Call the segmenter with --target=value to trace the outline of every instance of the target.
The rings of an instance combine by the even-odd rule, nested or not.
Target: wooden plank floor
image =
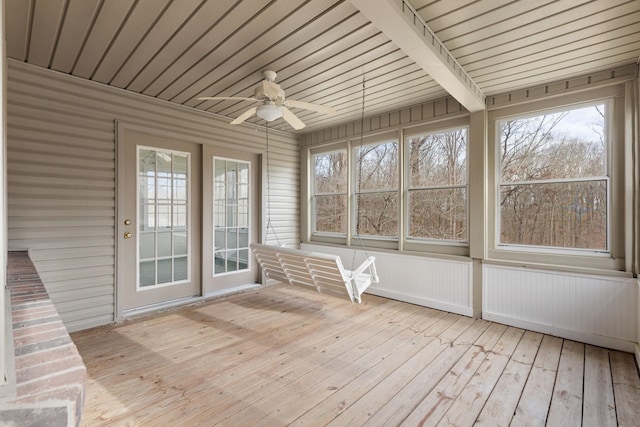
[[[636,426],[640,424],[640,381],[633,355],[368,295],[360,306],[305,290],[278,285],[115,325],[71,334],[88,368],[88,381],[83,425],[154,426],[274,426],[295,425],[370,426],[417,425],[450,426],[615,426]]]

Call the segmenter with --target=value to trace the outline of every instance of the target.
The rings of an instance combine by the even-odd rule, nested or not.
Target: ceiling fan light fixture
[[[266,104],[258,106],[256,111],[256,115],[261,118],[268,122],[275,120],[283,116],[283,112],[281,108],[275,105]]]

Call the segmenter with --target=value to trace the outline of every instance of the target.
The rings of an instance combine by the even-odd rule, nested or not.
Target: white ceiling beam
[[[470,112],[485,110],[485,96],[475,83],[409,3],[408,0],[350,0],[353,5],[383,33],[388,37],[418,65],[426,71],[429,75]]]

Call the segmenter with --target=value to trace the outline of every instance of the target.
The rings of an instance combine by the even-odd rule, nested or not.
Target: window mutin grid
[[[522,249],[553,250],[606,253],[610,252],[610,135],[608,131],[610,102],[601,101],[592,103],[554,109],[496,120],[496,180],[497,184],[496,209],[496,245],[505,249]]]
[[[190,153],[146,147],[138,146],[137,151],[138,174],[137,197],[138,220],[137,225],[137,290],[150,289],[190,281],[190,225],[189,221],[190,203],[189,197],[190,185]]]
[[[405,154],[406,216],[405,235],[407,239],[416,241],[443,242],[462,244],[468,244],[468,127],[463,126],[453,128],[432,130],[405,137]]]
[[[246,271],[250,268],[249,246],[250,226],[250,219],[249,198],[251,189],[249,184],[250,174],[249,162],[218,157],[214,157],[213,180],[213,260],[213,276],[218,275]]]

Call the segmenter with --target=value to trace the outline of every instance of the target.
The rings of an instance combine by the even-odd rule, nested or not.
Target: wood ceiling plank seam
[[[531,56],[543,54],[549,46],[554,46],[551,50],[574,43],[578,40],[582,43],[586,42],[590,39],[601,38],[605,35],[610,35],[603,42],[631,33],[637,33],[640,28],[640,23],[636,19],[634,23],[622,26],[618,26],[613,30],[608,30],[595,33],[593,31],[600,31],[601,27],[608,27],[608,25],[597,25],[590,29],[588,28],[571,33],[567,33],[561,36],[555,37],[548,44],[544,43],[535,43],[531,45],[524,46],[520,49],[514,49],[495,56],[488,57],[476,62],[464,63],[465,68],[470,72],[488,67],[513,61],[529,59]],[[582,33],[588,34],[582,37]],[[637,16],[640,17],[640,11]]]
[[[438,30],[437,33],[443,42],[454,46],[456,38],[467,36],[483,31],[487,31],[489,27],[501,28],[503,22],[515,21],[518,20],[523,21],[519,17],[523,15],[530,14],[557,2],[559,0],[538,0],[538,2],[527,2],[526,5],[519,1],[509,3],[497,8],[493,11],[494,19],[488,19],[488,14],[476,16],[469,19],[463,23],[457,24],[455,21],[450,23],[445,27]],[[585,0],[569,0],[575,2],[580,2]]]
[[[269,56],[270,52],[265,50],[241,66],[245,71],[243,76],[238,76],[239,68],[233,72],[228,73],[222,78],[198,92],[191,86],[170,101],[176,102],[206,110],[209,107],[200,104],[215,104],[215,101],[199,101],[194,98],[198,96],[232,96],[240,96],[253,87],[247,87],[246,84],[239,88],[239,83],[255,76],[256,70],[265,62],[260,57],[264,55]],[[292,38],[287,38],[285,46],[278,45],[279,50],[291,43],[292,47],[278,57],[269,61],[269,68],[278,71],[277,81],[281,81],[282,76],[287,74],[283,70],[284,64],[280,64],[282,58],[295,58],[296,51],[305,52],[306,55],[313,55],[319,49],[316,44],[323,46],[329,43],[325,38],[330,38],[331,42],[338,38],[343,38],[331,32],[344,33],[346,29],[341,31],[342,27],[347,26],[349,32],[355,31],[359,28],[358,23],[350,18],[359,15],[355,12],[341,19],[337,16],[339,20],[330,28],[318,33],[313,31],[313,27],[309,26],[309,22],[305,28],[305,32],[310,31],[315,35],[305,42]],[[329,10],[338,15],[344,14],[343,10],[334,6]],[[314,18],[312,25],[325,25]],[[368,21],[362,19],[362,25],[367,25]],[[338,3],[335,5],[344,5],[347,3]],[[350,28],[355,25],[356,29]]]
[[[70,1],[65,15],[65,22],[61,31],[50,67],[52,69],[66,73],[70,73],[76,62],[89,35],[90,30],[93,25],[101,7],[103,0],[85,0],[80,2],[74,1]]]
[[[220,109],[216,110],[216,114],[222,114],[228,116],[232,116],[236,115],[239,111],[243,109],[239,103],[234,103],[225,107],[225,104],[216,106]],[[331,101],[325,98],[321,98],[305,96],[301,97],[294,94],[287,94],[287,98],[294,99],[298,100],[303,99],[308,102],[312,102],[333,106]],[[321,83],[315,81],[315,84],[322,85],[327,86],[325,85],[331,86],[331,81],[337,80],[340,81],[339,75],[334,75],[331,80],[328,81],[329,83],[325,81]],[[340,98],[345,95],[344,94],[340,94],[336,95]],[[285,89],[285,92],[288,93],[288,89]],[[362,75],[359,72],[358,75]],[[336,70],[334,68],[332,71]]]
[[[585,68],[581,74],[589,71],[589,64],[596,61],[602,61],[614,56],[625,58],[629,61],[635,59],[635,54],[640,48],[640,42],[636,37],[633,41],[628,43],[614,48],[605,49],[601,51],[592,52],[559,62],[555,62],[549,61],[533,67],[529,63],[529,67],[520,66],[507,69],[500,73],[487,74],[482,76],[478,76],[478,81],[481,83],[497,80],[507,79],[514,76],[518,76],[522,78],[530,77],[532,75],[540,75],[546,72],[569,67],[574,67],[578,68],[582,64]]]
[[[367,97],[369,101],[373,102],[377,100],[382,92],[385,99],[394,97],[399,93],[418,93],[423,101],[428,94],[425,90],[431,87],[435,87],[437,92],[442,92],[442,88],[433,80],[427,76],[425,77],[421,69],[417,72],[407,73],[405,78],[398,78],[399,83],[395,87],[388,88],[383,85],[379,85],[386,93],[376,90],[372,92],[370,91]],[[340,99],[341,103],[337,103],[328,102],[325,104],[335,106],[338,112],[337,115],[328,116],[305,110],[296,110],[296,115],[299,117],[309,126],[307,122],[315,117],[321,119],[329,120],[329,125],[331,120],[337,120],[342,115],[352,113],[359,113],[361,109],[362,93],[362,81],[360,80],[351,88],[350,93],[344,94]],[[370,86],[369,89],[375,88],[375,86]],[[421,90],[416,91],[416,87]],[[412,86],[408,89],[407,90],[407,86]],[[404,92],[400,91],[401,87]]]
[[[379,104],[384,104],[389,98],[399,98],[404,95],[409,94],[417,94],[427,87],[430,82],[423,78],[417,78],[410,81],[403,82],[391,87],[376,91],[372,91],[370,87],[366,92],[365,107],[365,111],[368,111],[375,106]],[[360,94],[355,92],[344,98],[346,98],[338,107],[339,114],[331,116],[332,120],[341,113],[350,109],[353,111],[361,111],[362,105],[362,94],[360,90]]]
[[[400,87],[410,84],[415,83],[419,81],[421,89],[426,89],[432,87],[440,87],[437,83],[429,77],[424,75],[420,70],[407,73],[397,80],[400,82],[394,85],[389,81],[384,82],[376,85],[372,80],[365,80],[365,88],[367,92],[367,98],[371,99],[375,99],[378,94],[383,93],[388,89],[392,89],[399,90]],[[342,111],[346,105],[352,101],[362,97],[362,81],[359,85],[355,85],[351,88],[345,90],[343,95],[333,101],[329,100],[326,103]],[[302,119],[313,114],[312,112],[303,111],[298,115]]]
[[[99,62],[112,42],[114,37],[118,33],[136,0],[109,0],[104,2],[97,17],[73,69],[70,74],[87,79],[92,75]]]
[[[361,15],[357,9],[347,2],[340,1],[333,5],[331,11],[327,11],[320,16],[318,16],[322,30],[319,34],[303,45],[297,45],[295,49],[291,51],[301,55],[293,64],[280,64],[278,61],[282,58],[290,58],[290,54],[284,55],[276,60],[275,64],[279,70],[277,79],[281,82],[287,82],[296,72],[296,65],[303,62],[310,57],[322,57],[322,55],[327,55],[326,51],[331,50],[337,45],[342,45],[341,41],[351,38],[366,38],[379,32],[365,17]],[[331,22],[333,14],[339,14],[343,11],[338,6],[347,8],[343,13],[343,18],[330,25],[326,25],[326,21]],[[313,43],[317,43],[320,39],[319,47],[315,47]],[[325,36],[329,39],[325,41]]]
[[[473,31],[465,28],[463,34],[456,34],[453,29],[441,32],[439,36],[450,49],[455,49],[463,45],[467,45],[476,40],[483,40],[490,37],[497,37],[501,35],[520,28],[524,26],[529,26],[539,31],[543,28],[550,28],[549,20],[553,19],[554,16],[564,16],[565,22],[572,19],[563,14],[564,13],[575,16],[575,8],[579,6],[585,0],[553,0],[543,8],[541,7],[523,11],[522,8],[515,7],[509,12],[513,15],[496,23],[490,23],[486,18],[479,24],[479,28]],[[527,4],[533,4],[533,2],[518,2],[518,5]]]
[[[247,26],[241,29],[228,38],[228,42],[221,46],[215,54],[213,52],[201,61],[202,67],[198,68],[192,67],[170,85],[157,95],[158,97],[176,102],[175,97],[194,85],[200,88],[204,82],[208,82],[213,72],[221,67],[227,67],[228,72],[233,73],[253,59],[256,54],[260,55],[273,49],[283,41],[293,37],[305,27],[309,21],[326,11],[325,3],[304,1],[287,13],[279,17],[274,23],[271,19],[272,15],[279,10],[269,10],[254,17]],[[242,48],[237,48],[234,44],[232,37],[236,38],[240,37],[248,39]],[[226,58],[223,64],[215,60],[218,54]],[[254,31],[254,26],[265,28],[262,32]],[[249,32],[243,35],[240,33],[247,28]],[[259,24],[265,20],[264,27]],[[201,69],[207,70],[202,73]],[[266,65],[271,61],[266,61]]]
[[[382,50],[388,53],[398,49],[385,35],[376,30],[376,33],[364,39],[356,45],[351,44],[345,47],[341,47],[341,51],[328,51],[329,55],[322,61],[313,63],[310,61],[300,62],[303,68],[283,81],[285,90],[297,84],[310,81],[314,77],[325,79],[328,72],[342,74],[341,69],[361,68],[361,64],[357,64],[354,58],[361,62],[369,62],[362,59],[370,55],[375,56],[379,54],[378,51]]]
[[[28,57],[29,46],[33,22],[34,4],[35,0],[8,0],[5,9],[5,35],[7,40],[6,47],[6,56],[25,62]]]
[[[496,96],[505,92],[516,92],[525,88],[533,86],[540,86],[560,80],[568,79],[585,73],[585,71],[590,71],[594,73],[628,65],[629,61],[628,56],[618,58],[608,58],[595,62],[591,65],[582,63],[570,68],[561,67],[557,70],[551,71],[547,74],[539,75],[538,74],[522,79],[517,78],[509,80],[494,82],[487,82],[486,86],[489,96]]]
[[[56,30],[55,36],[53,41],[53,45],[47,64],[46,68],[51,68],[55,54],[59,45],[62,29],[64,27],[66,20],[69,7],[70,0],[65,0],[64,3],[60,21],[58,26]]]
[[[424,71],[412,63],[395,69],[393,72],[389,72],[379,75],[365,74],[367,87],[375,92],[380,89],[386,88],[397,82],[411,81],[417,78],[429,77],[424,75]],[[343,87],[329,95],[319,98],[306,98],[313,102],[331,106],[336,108],[353,97],[357,98],[361,97],[362,87],[362,73],[346,81],[338,76],[337,80],[346,82]],[[298,116],[300,117],[312,114],[318,114],[307,110],[293,109],[295,111],[305,111]],[[393,63],[388,66],[394,66],[397,65]],[[331,91],[331,88],[326,89]]]
[[[468,22],[481,17],[486,17],[493,13],[499,13],[498,11],[504,7],[518,0],[493,0],[490,2],[471,2],[458,7],[452,7],[445,2],[446,8],[437,13],[431,8],[426,7],[418,11],[419,14],[432,30],[437,33],[458,25],[465,26]]]
[[[529,56],[502,62],[496,61],[495,66],[488,66],[470,71],[479,78],[486,75],[504,70],[510,70],[516,73],[518,68],[527,68],[536,63],[554,63],[562,60],[566,60],[569,57],[575,58],[587,54],[593,54],[611,49],[615,49],[630,44],[639,39],[640,27],[640,23],[638,23],[635,32],[618,37],[609,39],[605,41],[599,41],[587,44],[582,43],[575,47],[576,43],[560,45],[556,47],[533,53]],[[588,38],[580,41],[587,42]]]
[[[198,56],[197,61],[186,61],[174,64],[174,68],[167,71],[144,90],[145,94],[167,100],[171,100],[194,82],[213,72],[233,60],[238,54],[257,44],[264,32],[263,27],[274,28],[269,21],[270,14],[275,10],[268,11],[271,8],[277,6],[277,10],[284,9],[283,4],[262,2],[260,8],[254,8],[250,11],[245,8],[240,8],[235,12],[243,14],[239,19],[231,16],[215,28],[215,33],[206,36],[216,41],[215,47]],[[217,75],[226,75],[225,72],[218,72]],[[296,0],[298,6],[303,0]],[[224,37],[215,35],[220,32]],[[243,25],[236,25],[241,21]],[[204,44],[207,39],[203,39]]]
[[[147,37],[141,42],[132,55],[108,84],[122,88],[127,88],[131,83],[145,68],[152,61],[161,53],[176,35],[192,18],[203,6],[209,0],[180,0],[180,2],[171,1],[167,10],[160,19],[157,25],[153,27]]]
[[[31,36],[29,42],[29,49],[27,59],[28,62],[45,68],[49,67],[50,62],[55,46],[55,42],[60,31],[61,24],[66,6],[66,0],[52,0],[48,1],[40,1],[35,3],[31,28]]]
[[[246,25],[246,16],[250,15],[261,8],[268,0],[260,0],[260,2],[252,2],[250,9],[244,8],[246,15],[234,16],[242,13],[241,0],[226,0],[223,4],[216,2],[205,2],[202,9],[198,13],[191,16],[187,25],[183,25],[180,30],[168,43],[159,54],[152,59],[127,87],[131,90],[153,96],[148,90],[153,85],[164,88],[186,71],[178,68],[182,66],[188,70],[196,61],[200,61],[205,57],[220,46],[229,36],[232,31],[231,22],[242,23],[242,26]],[[210,19],[213,15],[214,19]]]
[[[363,75],[368,76],[369,79],[374,79],[387,74],[391,75],[406,67],[411,67],[417,70],[421,69],[399,49],[398,49],[382,57],[377,58],[366,63],[366,70],[358,69],[354,69],[342,74],[339,80],[332,78],[326,81],[326,87],[322,86],[317,88],[313,87],[300,92],[295,92],[294,96],[301,95],[307,97],[315,97],[316,100],[329,98],[350,87],[361,85]]]
[[[323,77],[329,73],[312,74],[313,65],[326,58],[336,59],[338,55],[331,48],[335,47],[335,43],[330,46],[327,46],[315,52],[311,52],[306,56],[295,62],[289,67],[284,68],[289,71],[289,82],[293,79],[305,82],[307,86],[321,85],[326,79],[321,82],[313,78],[319,76]],[[354,67],[359,67],[365,63],[368,53],[358,57],[356,61],[352,60]],[[283,87],[288,98],[294,98],[291,94],[291,88],[284,83],[279,79],[277,79],[279,84]],[[354,46],[350,39],[352,32],[349,36],[339,39],[341,45]],[[372,26],[369,23],[366,28],[376,35],[381,34]],[[312,56],[315,61],[310,63],[305,69],[306,59]],[[389,48],[398,49],[392,46],[388,42],[383,45],[385,50]],[[216,111],[223,111],[222,105],[218,106],[216,102]],[[338,78],[335,73],[331,73],[332,80],[337,80]],[[360,38],[359,32],[356,38]]]
[[[330,99],[334,96],[341,96],[339,93],[348,88],[355,87],[361,87],[363,74],[368,81],[373,82],[381,81],[383,79],[387,81],[398,78],[406,74],[408,68],[413,72],[417,72],[424,76],[427,73],[409,59],[402,51],[398,49],[387,54],[380,58],[373,58],[373,60],[365,62],[362,66],[352,68],[335,75],[319,84],[300,88],[297,92],[292,92],[292,96],[297,97],[303,97],[317,101],[320,99]],[[400,60],[392,60],[396,57],[400,57]],[[322,94],[327,91],[331,92]]]
[[[201,77],[204,69],[209,73],[226,63],[236,50],[246,49],[248,45],[257,38],[256,33],[248,35],[245,40],[244,32],[256,31],[259,25],[253,22],[261,16],[271,3],[264,4],[268,2],[264,0],[260,4],[253,2],[251,10],[244,8],[239,8],[232,10],[230,15],[213,28],[211,32],[207,33],[199,42],[205,45],[202,49],[197,45],[192,48],[194,52],[185,52],[184,57],[175,62],[171,67],[145,88],[143,93],[163,99],[170,100],[169,92],[179,93],[179,86],[189,79],[197,79]],[[182,60],[193,54],[197,56],[197,61]],[[208,39],[212,40],[214,47],[207,49]],[[238,18],[232,14],[239,14]],[[237,24],[242,21],[242,25]]]
[[[457,58],[466,63],[482,59],[491,54],[520,49],[533,44],[549,41],[564,34],[568,34],[597,25],[609,22],[613,26],[625,21],[617,21],[622,17],[639,12],[636,5],[626,4],[623,8],[614,10],[612,8],[577,19],[570,19],[566,16],[557,15],[551,18],[542,25],[524,25],[512,31],[483,39],[472,40],[469,44],[453,49]]]
[[[322,49],[332,45],[338,40],[346,41],[363,26],[371,25],[367,22],[360,26],[347,17],[340,24],[349,25],[343,31],[336,36],[325,31],[307,42],[298,45],[293,49],[288,50],[278,58],[269,61],[269,69],[277,70],[278,74],[277,82],[281,82],[281,77],[295,72],[295,65],[309,56],[321,57]],[[194,93],[194,85],[172,100],[179,102],[185,98],[184,104],[207,110],[211,106],[218,103],[214,101],[206,102],[195,101],[193,97],[209,94],[219,95],[247,93],[253,87],[240,86],[240,82],[247,79],[249,75],[242,78],[234,77],[231,83],[232,73],[203,89],[198,93]],[[264,54],[268,56],[269,52],[265,51],[244,65],[254,74],[259,64],[263,63],[260,57]],[[284,61],[294,63],[288,65]],[[250,65],[256,60],[256,65]],[[335,26],[331,28],[344,28]],[[355,23],[356,29],[352,27]]]
[[[287,96],[292,99],[304,99],[309,102],[332,106],[335,99],[339,99],[345,96],[345,92],[357,87],[361,87],[362,81],[362,72],[359,70],[353,70],[338,76],[334,76],[320,85],[316,85],[306,91],[292,94]],[[408,58],[398,49],[394,52],[399,53],[401,60],[391,60],[386,62],[381,66],[366,72],[369,79],[376,79],[383,75],[388,78],[397,78],[401,72],[400,70],[409,67],[416,71],[421,69]],[[219,111],[221,114],[232,116],[240,111],[227,109]],[[387,70],[386,67],[393,67],[393,70]],[[367,65],[371,65],[370,61]]]
[[[310,73],[304,73],[318,65],[318,61],[323,61],[327,59],[335,59],[338,55],[334,48],[335,44],[331,44],[315,52],[311,52],[306,56],[293,63],[291,67],[287,70],[290,75],[289,79],[298,78],[301,80],[306,80],[311,78]],[[365,31],[364,35],[365,39],[365,43],[369,42],[372,38],[377,37],[379,43],[383,40],[378,30],[369,24],[364,27],[360,28],[349,35],[346,39],[342,39],[337,41],[340,45],[345,44],[352,47],[355,45],[350,41],[350,37],[354,34],[359,34],[360,31]],[[312,56],[316,61],[311,62],[304,68],[307,63],[306,59]],[[235,93],[247,93],[245,91],[252,89],[252,87],[246,87],[240,91]],[[223,104],[214,110],[216,111],[229,103],[215,103],[214,107],[219,104]],[[286,85],[282,87],[286,93],[287,89]],[[282,83],[278,78],[278,84]],[[259,81],[253,85],[259,83]]]
[[[169,7],[171,0],[154,0],[152,10],[147,9],[151,3],[146,3],[142,0],[137,4],[122,30],[116,38],[113,44],[99,65],[91,78],[93,80],[108,84],[118,72],[131,57],[139,46]]]
[[[126,30],[127,24],[135,13],[137,6],[142,0],[134,0],[127,12],[122,19],[117,29],[111,38],[109,42],[88,78],[89,80],[93,80],[96,73],[109,55],[112,50],[114,46],[116,46],[121,34]]]

